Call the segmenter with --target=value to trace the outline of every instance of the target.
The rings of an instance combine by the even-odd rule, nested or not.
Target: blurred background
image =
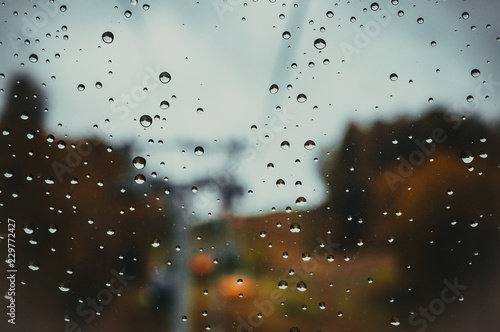
[[[494,18],[499,4],[487,0],[414,3],[403,1],[364,2],[188,1],[3,1],[0,11],[3,26],[0,36],[0,239],[7,264],[8,217],[16,222],[16,326],[0,320],[1,331],[358,331],[448,331],[494,330],[498,324],[498,224],[499,139],[498,106],[500,29]],[[5,311],[9,301],[6,263],[1,272]]]

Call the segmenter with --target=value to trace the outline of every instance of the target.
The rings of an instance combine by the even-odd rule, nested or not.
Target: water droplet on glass
[[[315,147],[316,146],[314,141],[310,140],[306,141],[304,145],[305,149],[310,150],[314,149]]]
[[[269,89],[270,93],[272,94],[276,94],[279,90],[279,88],[277,84],[272,84]]]
[[[424,19],[421,17],[420,16],[417,20],[418,25],[419,24],[423,24],[424,23]]]
[[[314,41],[314,45],[316,49],[321,50],[325,48],[326,47],[326,43],[324,39],[320,38],[319,38]]]
[[[466,101],[469,103],[472,103],[474,101],[474,97],[471,95],[470,95],[466,97]]]
[[[36,63],[38,60],[38,56],[35,54],[31,54],[29,57],[29,61],[33,63]]]
[[[138,184],[142,184],[146,182],[146,179],[144,175],[143,174],[139,174],[135,176],[134,181]]]
[[[478,69],[473,69],[471,72],[471,76],[475,78],[479,77],[481,73],[480,72]]]
[[[140,121],[141,125],[146,128],[152,125],[152,120],[151,116],[147,115],[143,115],[142,117],[141,115]]]
[[[114,235],[115,233],[115,229],[113,227],[109,227],[106,232],[108,235]]]
[[[80,92],[85,90],[85,86],[84,84],[80,84],[77,86],[77,90],[80,91]]]
[[[30,259],[28,266],[31,270],[35,271],[39,270],[40,266],[40,262],[38,260],[34,259],[32,259],[31,261]]]
[[[160,104],[160,108],[164,110],[169,108],[170,106],[169,102],[165,100],[163,100]]]
[[[463,162],[467,164],[472,162],[474,158],[473,153],[469,150],[464,150],[461,154],[461,158]]]
[[[296,233],[300,232],[300,225],[297,223],[292,223],[290,227],[290,231],[294,233]]]
[[[129,10],[128,10],[124,12],[124,16],[127,18],[130,18],[132,16],[132,12]]]
[[[328,11],[326,14],[326,15],[328,18],[332,18],[334,15],[334,13],[332,11]]]
[[[295,200],[297,201],[295,202],[297,206],[304,206],[306,203],[307,202],[305,198],[303,197],[299,197]]]
[[[281,148],[284,150],[285,150],[289,149],[290,145],[291,144],[287,141],[283,141],[281,144]]]
[[[285,289],[289,286],[288,285],[287,281],[283,280],[281,280],[278,284],[278,288],[281,289]]]
[[[398,75],[396,73],[392,73],[390,76],[390,80],[392,81],[396,81],[398,79]]]
[[[291,37],[291,33],[287,31],[284,31],[282,35],[283,39],[289,39]]]
[[[296,286],[298,290],[302,292],[306,291],[307,287],[306,283],[303,281],[299,281]]]
[[[135,168],[138,169],[142,169],[144,168],[146,164],[146,160],[142,157],[138,156],[134,158],[132,162]]]
[[[204,151],[203,147],[199,146],[197,146],[194,150],[195,155],[200,156],[204,154]]]
[[[277,187],[283,187],[285,185],[285,181],[282,179],[278,179],[276,182]]]
[[[167,72],[163,72],[159,75],[159,79],[161,83],[166,84],[171,80],[171,75]]]
[[[158,247],[160,244],[160,239],[158,238],[154,238],[151,245],[154,247]]]
[[[63,281],[59,283],[58,287],[61,291],[66,292],[70,290],[70,286],[69,282],[65,281]]]
[[[320,302],[319,305],[320,309],[322,309],[322,310],[326,308],[326,306],[325,302]]]
[[[311,254],[309,252],[306,252],[302,253],[302,260],[305,261],[309,261],[311,258]]]
[[[48,229],[50,233],[55,233],[57,231],[58,227],[58,225],[56,224],[50,224],[49,227],[49,229]]]
[[[114,36],[112,32],[108,31],[102,34],[102,40],[106,43],[108,44],[113,42],[114,38]]]
[[[300,103],[304,103],[307,99],[307,96],[304,94],[299,94],[297,97],[297,101]]]
[[[390,323],[395,326],[399,326],[400,324],[399,318],[395,316],[391,318]]]
[[[469,13],[467,12],[463,12],[461,16],[463,18],[461,19],[467,20],[469,17]]]
[[[378,3],[372,3],[370,7],[372,9],[370,10],[376,11],[380,8],[379,7]]]

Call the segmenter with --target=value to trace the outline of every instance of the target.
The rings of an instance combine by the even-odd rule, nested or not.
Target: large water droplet
[[[370,10],[376,11],[380,8],[379,7],[378,3],[372,3],[370,7],[372,9]]]
[[[290,227],[290,231],[294,233],[296,233],[300,232],[300,225],[297,223],[292,223]]]
[[[304,94],[299,94],[297,97],[297,101],[300,103],[304,103],[307,99],[307,96]]]
[[[158,238],[154,238],[152,242],[152,246],[154,247],[158,247],[160,244],[160,239]]]
[[[298,197],[295,203],[296,203],[297,206],[304,206],[306,203],[307,202],[305,198],[303,197]]]
[[[287,281],[283,280],[281,280],[278,284],[278,288],[281,289],[285,289],[289,286],[288,285]]]
[[[29,61],[33,63],[36,63],[38,60],[38,56],[35,54],[31,54],[29,57]]]
[[[306,291],[307,287],[306,283],[303,281],[299,281],[296,286],[298,290],[302,292]]]
[[[134,181],[138,184],[142,184],[146,182],[146,179],[144,175],[142,174],[137,174],[134,179]]]
[[[287,141],[283,141],[281,144],[281,148],[284,150],[285,150],[289,149],[290,145],[291,144]]]
[[[276,182],[277,187],[283,187],[285,185],[285,181],[282,179],[278,179]]]
[[[171,75],[167,72],[163,72],[159,75],[159,79],[161,83],[166,84],[171,81]]]
[[[390,76],[390,80],[393,81],[397,81],[398,77],[399,76],[395,73],[392,73]]]
[[[31,270],[35,271],[39,270],[40,266],[40,262],[38,260],[34,259],[32,259],[31,261],[30,259],[28,266]]]
[[[115,229],[113,227],[109,227],[106,232],[108,235],[114,235],[115,233]]]
[[[461,19],[467,20],[469,17],[469,13],[467,12],[463,12],[461,16],[463,18]]]
[[[197,146],[194,150],[195,155],[200,156],[204,154],[204,151],[203,147],[199,146]]]
[[[473,153],[469,150],[464,150],[461,154],[461,158],[463,162],[467,164],[472,162],[474,158]]]
[[[305,149],[310,150],[314,149],[315,147],[316,146],[314,141],[310,140],[306,141],[304,145]]]
[[[141,125],[146,128],[152,125],[152,120],[151,116],[147,115],[143,115],[142,117],[141,115],[140,121]]]
[[[61,291],[66,292],[70,290],[70,283],[66,281],[61,281],[58,286],[58,287]]]
[[[114,38],[114,36],[112,32],[108,31],[102,34],[102,40],[106,43],[108,44],[113,42]]]
[[[319,38],[314,41],[314,45],[316,49],[321,50],[325,48],[326,47],[326,43],[324,39],[320,38]]]
[[[478,69],[473,69],[471,72],[471,76],[475,78],[479,77],[481,73],[480,72]]]
[[[276,94],[279,90],[279,88],[277,84],[272,84],[269,89],[270,93],[272,94]]]
[[[134,167],[137,169],[142,169],[144,168],[146,164],[146,160],[142,157],[138,156],[134,158],[132,162],[133,162]]]

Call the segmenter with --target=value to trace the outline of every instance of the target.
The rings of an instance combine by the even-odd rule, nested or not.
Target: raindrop
[[[127,18],[130,18],[132,16],[132,12],[128,10],[124,12],[124,16]]]
[[[461,19],[467,20],[469,17],[469,13],[467,12],[463,12],[461,16],[463,18]]]
[[[290,32],[286,31],[282,34],[283,39],[289,39],[291,36]]]
[[[316,49],[321,50],[325,48],[326,47],[326,43],[324,39],[320,38],[319,38],[314,41],[314,45]]]
[[[114,36],[112,32],[108,31],[102,34],[102,40],[106,43],[108,44],[113,42],[114,38]]]
[[[77,90],[80,91],[80,92],[85,90],[85,86],[84,84],[80,84],[77,86]]]
[[[370,7],[372,9],[370,10],[376,11],[380,8],[379,7],[378,3],[372,3]]]
[[[169,108],[170,106],[169,102],[165,100],[163,100],[160,104],[160,108],[164,110]]]
[[[307,96],[304,94],[299,94],[297,97],[297,101],[300,103],[304,103],[307,99]]]
[[[58,287],[61,291],[66,292],[70,290],[70,283],[66,281],[63,281],[59,283]]]
[[[424,23],[424,19],[421,17],[420,16],[417,20],[418,25],[419,24],[423,24]]]
[[[144,175],[140,174],[139,174],[135,176],[134,181],[138,184],[142,184],[146,182],[146,179]]]
[[[399,326],[400,324],[399,318],[395,316],[391,318],[390,323],[395,326]]]
[[[395,73],[392,73],[390,76],[390,80],[393,81],[397,81],[398,77],[399,76]]]
[[[309,140],[304,143],[304,145],[305,149],[310,150],[314,149],[315,147],[316,146],[314,141],[310,140]]]
[[[295,200],[297,201],[295,202],[297,206],[304,206],[306,203],[307,202],[305,198],[303,197],[299,197]]]
[[[475,78],[479,77],[481,73],[480,72],[478,69],[473,69],[471,72],[471,76]]]
[[[278,288],[281,289],[286,289],[288,287],[288,283],[284,280],[281,280],[278,284]]]
[[[292,223],[290,227],[290,231],[294,233],[296,233],[300,232],[300,225],[297,223]]]
[[[29,57],[29,61],[33,63],[36,63],[38,60],[38,56],[35,54],[31,54]]]
[[[469,150],[464,150],[461,154],[461,158],[463,162],[467,164],[472,162],[474,158],[474,157],[471,151]]]
[[[306,291],[307,287],[306,283],[303,281],[299,281],[296,286],[298,290],[302,292]]]
[[[283,187],[285,185],[285,181],[282,179],[278,179],[276,182],[277,187]]]
[[[302,260],[305,261],[309,261],[311,258],[311,254],[309,252],[306,252],[302,253]]]
[[[34,259],[32,259],[31,261],[30,259],[28,266],[31,270],[35,271],[39,270],[40,266],[40,262],[38,260]]]
[[[322,310],[326,308],[326,306],[325,302],[320,302],[319,305],[320,309],[322,309]]]
[[[283,141],[281,144],[281,148],[284,150],[285,150],[289,149],[290,145],[291,144],[287,141]]]
[[[276,94],[279,90],[279,88],[277,84],[272,84],[269,89],[270,93],[272,94]]]
[[[163,72],[159,75],[159,79],[161,83],[166,84],[171,80],[171,75],[167,72]]]
[[[66,143],[62,140],[59,140],[57,143],[58,148],[60,149],[64,149],[66,147]]]
[[[466,100],[468,103],[472,103],[474,101],[474,97],[472,95],[468,95],[470,96],[467,96]]]
[[[106,232],[108,235],[114,235],[115,233],[115,229],[113,227],[109,227]]]
[[[57,231],[58,227],[58,225],[56,224],[50,224],[49,227],[49,229],[48,229],[50,233],[55,233]]]
[[[146,128],[152,125],[152,120],[151,116],[147,115],[143,115],[142,117],[141,115],[140,121],[141,125]]]
[[[195,155],[200,156],[204,154],[204,151],[203,147],[199,146],[197,146],[194,150]]]
[[[326,15],[328,18],[332,18],[334,15],[334,13],[332,11],[328,11],[326,14]]]
[[[140,170],[144,168],[146,164],[146,160],[142,157],[138,156],[134,158],[132,162],[135,168]]]
[[[158,247],[160,244],[160,239],[156,238],[154,238],[152,242],[152,246],[154,247]]]

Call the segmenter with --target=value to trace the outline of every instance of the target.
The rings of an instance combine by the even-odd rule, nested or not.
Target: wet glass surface
[[[0,245],[5,261],[0,270],[3,292],[0,331],[464,331],[494,330],[498,324],[498,254],[500,183],[499,125],[500,49],[499,3],[494,1],[277,1],[273,0],[135,1],[40,0],[36,1],[2,1],[0,10]]]

